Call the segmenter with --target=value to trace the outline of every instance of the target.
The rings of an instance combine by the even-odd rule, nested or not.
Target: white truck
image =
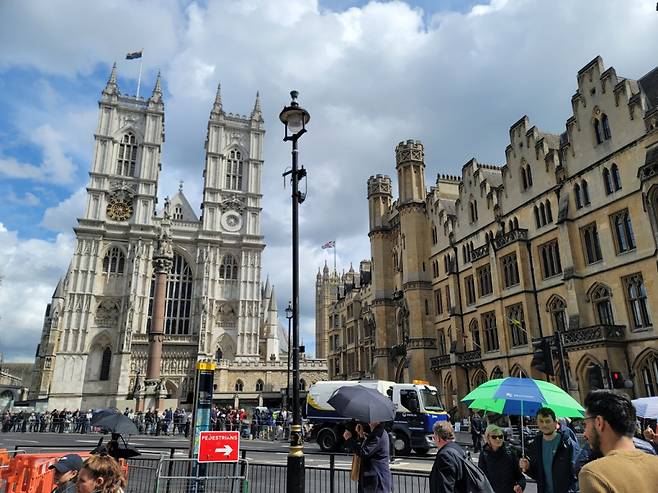
[[[412,383],[398,383],[381,380],[362,380],[358,381],[321,381],[314,384],[308,389],[306,412],[309,423],[313,425],[310,438],[316,439],[322,451],[336,451],[343,445],[342,435],[348,419],[339,415],[327,401],[336,390],[343,386],[359,384],[376,390],[392,399],[396,408],[396,415],[392,425],[393,439],[396,455],[409,455],[412,449],[419,455],[423,455],[436,446],[432,439],[432,430],[435,422],[449,419],[443,408],[436,388],[423,381],[416,380]]]

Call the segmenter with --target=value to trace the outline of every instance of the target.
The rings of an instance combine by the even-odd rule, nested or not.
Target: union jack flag
[[[331,240],[322,245],[322,249],[326,249],[335,248],[335,240]]]

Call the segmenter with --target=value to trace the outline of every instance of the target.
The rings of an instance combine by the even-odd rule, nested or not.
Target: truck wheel
[[[428,454],[429,450],[428,448],[414,448],[415,453],[419,456],[425,456]]]
[[[394,441],[395,455],[401,455],[405,456],[410,454],[411,450],[410,442],[409,438],[405,435],[396,433]]]
[[[335,450],[338,440],[336,434],[334,430],[330,428],[323,428],[318,434],[317,438],[317,442],[320,448],[324,452],[330,452]]]

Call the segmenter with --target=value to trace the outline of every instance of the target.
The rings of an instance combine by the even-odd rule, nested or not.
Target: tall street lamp
[[[293,311],[290,300],[288,306],[285,310],[285,315],[288,321],[288,348],[287,371],[287,384],[285,396],[286,400],[285,409],[289,410],[289,399],[290,377],[291,351],[291,321],[293,317]]]
[[[290,437],[290,447],[287,462],[287,493],[303,493],[305,484],[305,473],[299,392],[299,258],[298,207],[303,201],[305,197],[299,191],[299,180],[307,175],[304,168],[298,170],[298,140],[306,131],[305,126],[310,120],[310,114],[297,103],[298,91],[293,90],[290,94],[292,99],[289,106],[284,107],[279,116],[285,127],[285,134],[284,141],[292,141],[292,169],[283,174],[283,176],[291,175],[292,189],[292,305],[292,325],[293,345],[292,349],[293,365],[293,403],[292,410],[293,416]]]

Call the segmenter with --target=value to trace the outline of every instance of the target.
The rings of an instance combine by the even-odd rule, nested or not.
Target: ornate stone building
[[[196,214],[181,189],[156,213],[160,160],[164,137],[164,107],[159,75],[149,99],[128,96],[119,91],[115,66],[101,97],[84,215],[75,229],[77,243],[69,269],[57,287],[45,315],[41,342],[37,352],[30,398],[45,401],[48,408],[85,408],[134,406],[132,398],[146,372],[154,287],[153,256],[164,216],[173,242],[173,263],[166,282],[164,340],[158,389],[163,389],[170,403],[190,402],[197,359],[215,357],[224,369],[235,363],[264,367],[280,359],[279,334],[274,288],[268,283],[261,285],[261,255],[265,245],[261,230],[261,181],[264,128],[258,94],[250,117],[224,112],[219,87],[207,125],[204,183],[200,218]]]
[[[367,296],[360,300],[374,319],[374,372],[377,377],[402,381],[418,378],[428,379],[442,390],[446,407],[451,410],[468,391],[488,379],[506,375],[546,376],[531,367],[533,343],[549,337],[553,347],[555,382],[567,386],[575,397],[582,400],[590,388],[615,386],[616,376],[633,396],[658,395],[658,352],[655,325],[658,320],[658,68],[636,81],[620,77],[598,57],[577,72],[578,89],[571,99],[573,111],[562,134],[542,132],[524,116],[511,127],[504,166],[484,165],[473,158],[462,167],[461,176],[440,175],[429,191],[425,186],[425,159],[423,145],[417,141],[401,142],[396,148],[398,198],[394,201],[390,177],[378,175],[368,179],[372,279]],[[342,343],[328,352],[329,361],[342,361],[346,347]]]

